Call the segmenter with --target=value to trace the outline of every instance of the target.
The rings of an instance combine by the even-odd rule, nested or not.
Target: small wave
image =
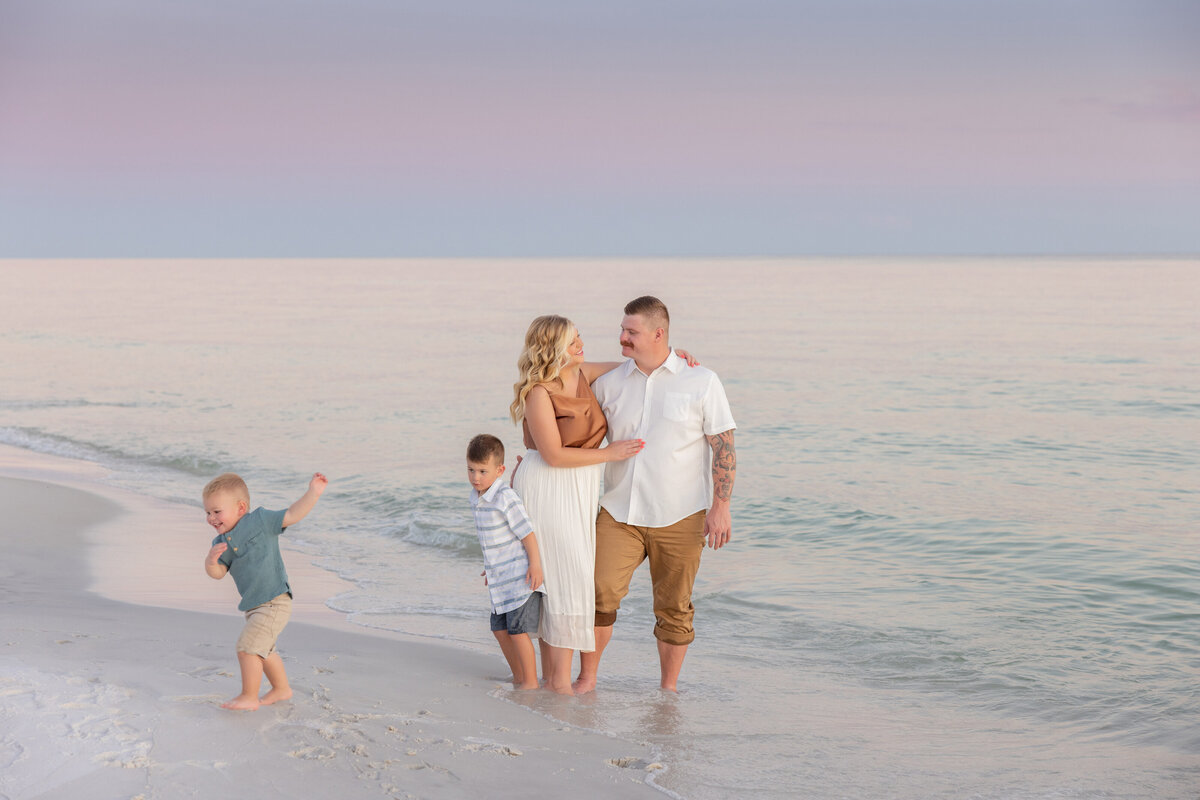
[[[1151,400],[1120,401],[1116,406],[1125,411],[1136,412],[1140,415],[1155,417],[1194,417],[1200,414],[1200,404],[1194,403],[1177,403]]]
[[[80,398],[67,399],[59,398],[53,398],[44,400],[0,400],[0,409],[20,411],[35,410],[85,408],[121,408],[126,409],[145,408],[166,405],[161,403],[122,402],[112,401],[97,401]]]
[[[130,469],[160,468],[197,476],[207,476],[227,471],[228,465],[190,454],[150,453],[138,453],[116,447],[66,437],[32,428],[10,427],[0,427],[0,443],[54,456],[89,461],[111,467]]]
[[[352,488],[338,492],[340,497],[347,501],[367,518],[385,522],[377,529],[385,536],[405,542],[466,556],[482,557],[472,519],[465,504],[449,497],[447,492],[426,491],[408,492],[369,488]]]
[[[395,525],[384,529],[385,535],[392,536],[408,543],[433,547],[467,555],[482,556],[474,530],[465,528],[460,520],[413,511]]]

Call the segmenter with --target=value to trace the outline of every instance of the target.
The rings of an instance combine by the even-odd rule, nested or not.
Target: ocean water
[[[653,292],[672,308],[672,339],[722,375],[738,424],[733,544],[704,557],[695,597],[698,636],[684,667],[679,697],[659,694],[647,574],[639,572],[604,661],[600,691],[582,698],[511,697],[536,712],[656,747],[663,769],[649,772],[660,789],[683,798],[1004,798],[1200,798],[1200,259],[893,259],[422,261],[0,261],[0,443],[106,464],[114,482],[143,494],[196,507],[196,529],[169,533],[208,547],[198,494],[208,477],[232,469],[248,478],[254,503],[281,508],[300,494],[315,469],[331,477],[330,489],[311,516],[288,535],[289,559],[309,558],[355,586],[329,602],[353,622],[493,650],[465,481],[464,444],[475,432],[494,432],[519,455],[520,434],[506,416],[520,343],[532,316],[560,312],[576,322],[592,360],[615,360],[621,308],[630,297]]]

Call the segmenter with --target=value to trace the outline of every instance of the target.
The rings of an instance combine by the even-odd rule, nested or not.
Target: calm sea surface
[[[535,315],[560,312],[576,321],[592,360],[614,360],[622,305],[637,294],[658,294],[672,308],[672,338],[722,375],[738,423],[733,545],[705,556],[696,592],[698,638],[685,663],[680,697],[659,695],[647,574],[640,572],[605,658],[602,690],[583,699],[520,699],[539,713],[657,746],[666,769],[656,773],[658,785],[684,798],[1148,798],[1200,798],[1200,259],[812,260],[0,262],[0,443],[104,463],[123,487],[197,507],[196,528],[168,533],[208,545],[197,496],[207,478],[230,469],[247,477],[255,504],[285,507],[318,468],[332,478],[329,493],[291,539],[292,558],[310,557],[357,587],[330,602],[355,622],[492,649],[462,453],[471,434],[493,431],[518,455],[521,438],[506,416],[523,331]]]

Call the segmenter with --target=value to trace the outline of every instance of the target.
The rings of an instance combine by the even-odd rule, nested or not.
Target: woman
[[[574,325],[563,316],[549,315],[536,318],[529,326],[518,364],[520,378],[514,385],[515,398],[509,410],[514,422],[522,421],[526,454],[513,475],[513,486],[521,496],[533,520],[541,553],[546,593],[539,633],[543,675],[549,689],[562,694],[572,694],[571,671],[574,650],[594,651],[594,608],[595,518],[598,510],[604,463],[633,457],[645,446],[641,440],[622,440],[600,447],[608,428],[603,413],[589,386],[597,377],[618,366],[619,362],[589,363],[584,360],[583,344]],[[680,355],[692,363],[690,355],[678,350]]]

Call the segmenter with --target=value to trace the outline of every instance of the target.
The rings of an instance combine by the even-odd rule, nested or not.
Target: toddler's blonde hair
[[[226,492],[232,495],[235,500],[244,501],[249,508],[250,500],[248,487],[241,477],[233,473],[225,473],[213,479],[204,487],[202,497],[207,500],[210,496],[222,492]]]

